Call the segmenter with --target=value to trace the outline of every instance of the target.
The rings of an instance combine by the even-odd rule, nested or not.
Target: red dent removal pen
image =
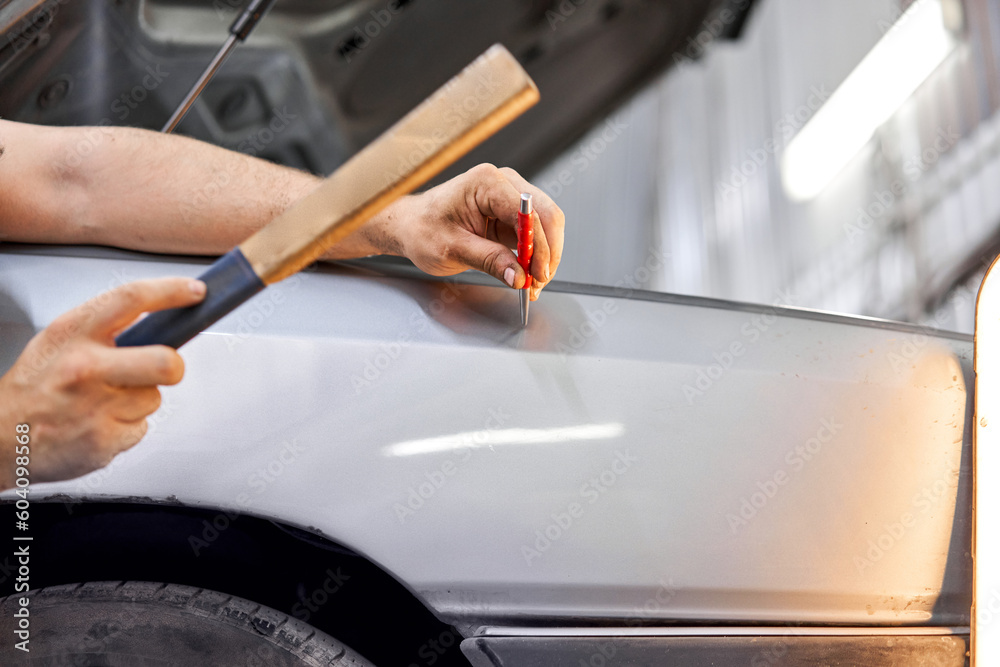
[[[518,262],[524,271],[526,276],[523,288],[519,291],[521,323],[523,327],[527,326],[530,289],[532,285],[532,279],[530,271],[530,267],[533,251],[532,195],[528,193],[521,193],[520,206],[517,218],[517,244]]]

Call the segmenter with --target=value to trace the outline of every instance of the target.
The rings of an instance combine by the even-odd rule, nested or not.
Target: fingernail
[[[503,276],[505,281],[510,287],[514,287],[514,283],[516,275],[515,269],[508,267],[504,272]]]
[[[550,272],[549,267],[545,266],[544,268],[543,266],[544,276],[544,282],[546,282],[547,283],[550,279]]]
[[[206,287],[205,283],[199,280],[193,280],[189,282],[189,288],[192,294],[199,297],[204,296],[206,292]]]

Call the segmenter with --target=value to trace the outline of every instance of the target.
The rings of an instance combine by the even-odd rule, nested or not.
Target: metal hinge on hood
[[[0,0],[0,76],[2,76],[33,53],[47,44],[50,38],[48,30],[59,7],[66,0],[50,0],[46,2],[10,0]]]

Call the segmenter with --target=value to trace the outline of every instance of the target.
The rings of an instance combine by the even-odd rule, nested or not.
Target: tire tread
[[[263,638],[277,649],[283,650],[296,657],[304,665],[319,667],[373,667],[369,662],[340,642],[309,625],[286,614],[247,600],[207,589],[174,584],[130,581],[90,582],[49,587],[0,599],[0,614],[9,619],[16,608],[18,597],[30,596],[33,616],[40,605],[55,607],[74,602],[137,605],[160,609],[165,608],[187,613],[246,631]]]

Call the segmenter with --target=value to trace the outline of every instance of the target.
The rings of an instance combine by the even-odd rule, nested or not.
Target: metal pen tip
[[[528,193],[522,193],[520,199],[520,203],[519,210],[521,214],[527,215],[531,215],[533,210],[533,206],[532,195]]]
[[[530,304],[529,297],[529,290],[525,289],[519,290],[520,310],[522,328],[527,326],[529,305]]]

